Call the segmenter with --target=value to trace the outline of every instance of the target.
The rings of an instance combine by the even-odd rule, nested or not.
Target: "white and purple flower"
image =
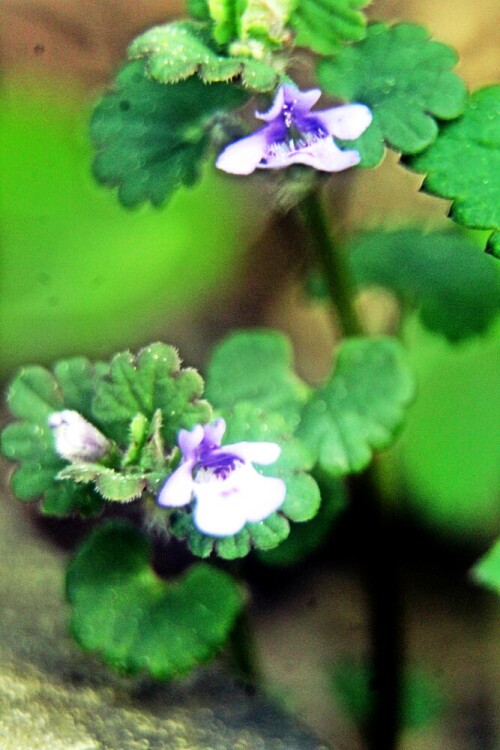
[[[281,169],[297,163],[303,164],[324,172],[337,172],[358,164],[361,159],[357,150],[340,150],[331,136],[346,140],[354,140],[366,130],[372,121],[372,114],[364,104],[349,104],[324,110],[310,111],[321,95],[319,88],[302,92],[294,85],[286,84],[279,87],[271,108],[265,113],[256,112],[254,116],[268,123],[252,134],[227,146],[217,159],[216,167],[231,174],[246,175],[257,169]]]
[[[197,425],[191,431],[179,430],[178,443],[182,453],[182,462],[166,481],[159,494],[158,504],[168,507],[182,507],[194,501],[194,523],[202,533],[217,537],[230,536],[240,532],[247,522],[260,522],[280,508],[284,501],[286,493],[286,485],[281,479],[263,476],[256,471],[252,464],[270,465],[278,459],[281,449],[275,442],[241,442],[221,447],[221,440],[227,425],[222,418],[209,425]]]

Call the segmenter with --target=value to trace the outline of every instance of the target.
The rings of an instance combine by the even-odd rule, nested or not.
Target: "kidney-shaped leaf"
[[[100,527],[87,538],[69,565],[66,582],[67,596],[72,606],[71,629],[76,639],[84,649],[95,652],[107,663],[116,668],[129,673],[145,672],[157,679],[172,679],[189,671],[195,666],[212,658],[226,641],[243,602],[242,593],[233,579],[226,573],[204,564],[194,565],[176,582],[160,580],[149,565],[151,551],[147,538],[130,524],[115,521]]]

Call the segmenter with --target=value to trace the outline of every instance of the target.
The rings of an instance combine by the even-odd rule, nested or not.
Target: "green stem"
[[[245,608],[238,617],[232,631],[230,640],[232,660],[234,666],[240,678],[247,684],[254,688],[258,687],[261,682],[260,676],[257,664],[256,648],[255,637],[248,610]]]
[[[371,658],[372,698],[372,711],[366,730],[367,747],[371,750],[396,750],[400,733],[402,661],[401,613],[394,544],[387,517],[383,509],[383,500],[378,481],[372,468],[359,477],[353,478],[353,504],[356,517],[359,542],[359,553],[363,582],[367,593],[370,616]],[[327,282],[331,300],[337,310],[345,336],[362,335],[362,327],[357,317],[353,302],[355,289],[346,260],[345,255],[333,240],[318,194],[312,193],[301,203],[301,211],[315,250],[318,263]]]
[[[331,234],[319,197],[316,192],[311,192],[303,201],[300,207],[305,223],[310,235],[321,268],[327,283],[330,297],[338,313],[344,332],[345,336],[354,336],[362,334],[362,328],[353,304],[354,294],[354,287],[344,253],[337,246]]]

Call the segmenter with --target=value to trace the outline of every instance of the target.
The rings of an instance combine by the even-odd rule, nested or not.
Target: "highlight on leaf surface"
[[[340,345],[333,371],[326,383],[316,390],[304,409],[302,420],[296,433],[315,454],[320,467],[327,475],[340,476],[363,470],[371,460],[373,451],[388,447],[394,440],[396,431],[402,424],[406,410],[414,395],[414,381],[403,347],[397,340],[385,337],[371,339],[359,338],[347,339]]]
[[[451,342],[458,342],[485,332],[500,312],[500,269],[497,262],[478,248],[465,233],[457,231],[423,233],[417,229],[410,228],[390,232],[376,231],[357,236],[350,244],[349,260],[355,280],[359,286],[380,286],[393,291],[408,309],[418,308],[422,324],[431,331],[442,334]]]
[[[295,4],[295,8],[290,18],[290,24],[296,33],[295,44],[302,47],[308,47],[319,54],[326,55],[338,53],[344,43],[359,41],[364,38],[366,31],[366,19],[361,9],[368,5],[371,0],[301,0]]]
[[[365,103],[373,114],[372,124],[360,138],[348,144],[361,153],[361,166],[374,167],[383,159],[386,144],[402,154],[415,154],[427,148],[437,137],[439,130],[436,120],[446,120],[458,117],[464,110],[466,102],[465,84],[450,70],[457,63],[457,55],[450,46],[431,40],[425,28],[411,24],[400,24],[390,27],[382,23],[368,26],[366,38],[356,44],[343,48],[335,58],[320,60],[318,64],[318,79],[324,90],[347,101]]]
[[[201,168],[209,149],[211,130],[218,115],[243,104],[248,95],[240,88],[225,84],[206,85],[196,76],[172,85],[165,85],[147,77],[144,61],[138,60],[127,64],[117,76],[115,87],[96,106],[90,124],[90,134],[97,152],[93,167],[96,180],[110,187],[118,187],[118,198],[125,207],[133,207],[146,200],[159,207],[182,185],[192,186],[199,177]]]
[[[2,452],[8,458],[21,464],[12,475],[11,483],[14,494],[21,500],[35,500],[42,497],[42,512],[51,515],[63,516],[75,512],[85,515],[93,515],[102,509],[102,499],[92,489],[60,482],[56,479],[58,472],[66,466],[66,462],[56,451],[53,434],[48,421],[51,414],[67,409],[77,411],[91,422],[97,423],[91,407],[91,400],[106,369],[105,365],[101,363],[94,365],[84,358],[76,358],[56,363],[52,372],[40,366],[29,366],[22,369],[9,387],[7,401],[12,414],[20,420],[10,424],[2,431],[1,444]]]
[[[450,215],[458,223],[471,228],[500,230],[500,85],[483,88],[469,95],[463,116],[456,121],[443,126],[436,141],[423,153],[406,161],[410,168],[418,172],[426,173],[422,187],[425,192],[452,200]],[[498,243],[498,239],[492,239],[492,248]]]
[[[471,578],[481,586],[491,589],[500,595],[500,538],[495,542],[490,549],[474,566],[471,571]]]
[[[207,26],[190,21],[180,21],[152,28],[135,39],[129,47],[128,54],[131,60],[143,58],[145,75],[160,83],[177,83],[198,74],[202,81],[206,83],[227,82],[240,77],[243,86],[256,91],[271,91],[278,81],[278,72],[263,60],[250,57],[250,47],[247,55],[224,55],[211,40]],[[220,17],[220,25],[215,25],[215,33],[227,42],[234,31],[225,24],[225,10]],[[226,5],[221,3],[220,8]]]
[[[108,664],[129,674],[144,672],[159,680],[169,680],[185,674],[198,664],[208,661],[224,646],[243,603],[242,593],[235,581],[225,572],[204,564],[196,564],[174,582],[161,580],[150,567],[151,548],[145,535],[128,523],[116,521],[107,523],[93,531],[80,547],[68,568],[66,582],[67,597],[72,607],[71,630],[81,647],[98,655]]]
[[[289,520],[300,523],[315,517],[320,505],[319,487],[309,473],[313,466],[312,454],[301,441],[291,436],[289,427],[285,419],[277,412],[267,412],[248,401],[243,401],[223,411],[227,426],[222,447],[242,442],[274,442],[282,449],[278,458],[272,465],[254,466],[262,476],[280,479],[286,486],[285,499],[277,511],[272,513],[263,520],[256,523],[249,522],[235,535],[223,537],[215,537],[204,534],[196,527],[190,510],[180,509],[171,516],[171,529],[175,536],[186,541],[192,552],[197,556],[206,557],[214,550],[217,555],[225,559],[232,559],[247,555],[251,549],[271,549],[279,544],[288,536],[290,528]]]

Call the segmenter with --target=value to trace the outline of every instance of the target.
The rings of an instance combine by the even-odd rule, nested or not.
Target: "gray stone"
[[[261,697],[250,695],[222,665],[205,668],[189,678],[169,684],[156,684],[140,679],[133,680],[116,675],[75,645],[67,631],[68,610],[63,595],[64,571],[67,555],[40,534],[24,508],[7,496],[0,503],[0,741],[1,750],[248,750],[327,750],[318,741]]]

